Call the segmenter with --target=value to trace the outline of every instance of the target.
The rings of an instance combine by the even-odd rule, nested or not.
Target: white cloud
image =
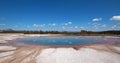
[[[63,29],[66,29],[64,28],[66,27],[62,26]]]
[[[56,26],[56,24],[54,23],[51,25]]]
[[[61,24],[66,26],[69,25],[70,25],[73,23],[71,22],[68,22],[66,23]]]
[[[103,24],[102,27],[106,27],[106,24]]]
[[[78,28],[78,26],[75,26],[75,28]]]
[[[84,29],[84,27],[80,27],[80,29]]]
[[[91,21],[96,22],[97,21],[101,21],[103,19],[101,18],[95,18]]]
[[[33,24],[34,27],[44,27],[46,25],[44,24],[40,24],[42,25],[37,24]]]
[[[72,24],[72,22],[68,22],[68,24]]]
[[[33,24],[34,27],[38,27],[38,25],[37,24]]]
[[[92,25],[97,25],[98,26],[102,24],[98,23],[92,23]]]
[[[72,28],[74,27],[70,27],[68,28]]]
[[[96,23],[94,23],[92,24],[94,29],[98,29],[98,27],[102,24]]]
[[[4,26],[6,24],[0,24],[0,26]]]
[[[63,24],[66,25],[68,25],[68,23]]]
[[[117,27],[117,25],[113,25],[111,28],[113,29]]]
[[[56,26],[56,23],[52,23],[51,25],[51,23],[48,25],[52,26]]]
[[[111,18],[110,19],[110,20],[115,21],[120,21],[120,15],[118,16],[114,16]]]
[[[96,25],[92,26],[95,28],[93,29],[98,29],[98,26]]]

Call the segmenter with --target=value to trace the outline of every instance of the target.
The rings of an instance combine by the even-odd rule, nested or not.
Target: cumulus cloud
[[[68,23],[63,24],[66,25],[68,25]]]
[[[72,22],[68,22],[68,24],[72,24]]]
[[[116,25],[114,25],[110,28],[114,29],[118,26]]]
[[[97,25],[98,26],[102,24],[98,23],[92,23],[92,25]]]
[[[53,23],[52,26],[55,26],[57,24]]]
[[[62,25],[62,29],[65,29],[64,25],[63,27]]]
[[[75,26],[75,28],[78,28],[78,26]]]
[[[56,23],[51,23],[48,25],[52,26],[56,26]]]
[[[84,29],[84,27],[80,27],[80,29]]]
[[[101,21],[103,19],[101,18],[95,18],[91,21],[96,22],[97,21]]]
[[[0,24],[0,26],[4,26],[6,24]]]
[[[44,24],[33,24],[34,27],[44,27],[46,25]]]
[[[68,22],[66,23],[61,24],[66,26],[69,25],[70,25],[73,23],[71,22]]]
[[[94,29],[98,29],[98,27],[102,24],[96,23],[92,23],[92,25]]]
[[[106,24],[103,24],[102,27],[106,27]]]
[[[68,28],[72,28],[74,27],[70,27]]]
[[[115,21],[120,21],[120,15],[118,16],[114,16],[111,18],[110,19],[110,20]]]

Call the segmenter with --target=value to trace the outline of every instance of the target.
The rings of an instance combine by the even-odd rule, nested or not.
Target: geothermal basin
[[[37,37],[33,37],[21,38],[14,40],[17,42],[29,43],[30,44],[35,44],[40,45],[38,44],[42,45],[57,46],[74,46],[78,45],[93,44],[99,44],[106,43],[111,44],[112,42],[116,43],[120,41],[120,38],[118,37],[114,38],[116,37],[107,37],[93,36],[39,36]]]
[[[28,34],[30,35],[24,34],[0,34],[0,63],[119,63],[120,61],[120,37],[114,36],[59,36],[53,35],[41,35],[35,34],[37,35]]]

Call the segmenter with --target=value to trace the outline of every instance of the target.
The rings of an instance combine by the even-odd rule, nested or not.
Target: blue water
[[[25,38],[17,39],[18,42],[22,42],[36,44],[49,45],[75,45],[88,44],[101,43],[106,42],[111,39],[101,38],[97,38],[93,37],[95,38],[90,37],[86,37],[74,36],[41,36],[39,37],[33,37]]]

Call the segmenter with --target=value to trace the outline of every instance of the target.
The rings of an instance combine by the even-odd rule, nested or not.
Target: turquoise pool
[[[107,38],[93,37],[88,37],[74,36],[39,36],[41,37],[36,37],[22,38],[16,40],[19,42],[29,43],[36,44],[49,45],[67,45],[65,46],[70,45],[75,45],[88,44],[102,43],[107,42],[119,42],[120,40],[120,38]]]

